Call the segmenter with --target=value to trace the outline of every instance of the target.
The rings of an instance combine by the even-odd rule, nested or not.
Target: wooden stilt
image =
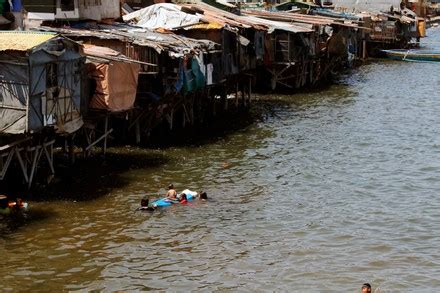
[[[32,163],[29,177],[28,184],[28,190],[31,187],[36,170],[42,154],[43,152],[42,148],[41,146],[38,146],[28,149],[28,153],[29,151],[31,153]]]
[[[212,101],[213,112],[213,116],[215,117],[217,113],[215,112],[217,112],[216,109],[216,104],[217,102],[215,98],[215,95],[212,95],[210,100]]]
[[[87,145],[86,151],[88,151],[94,146],[101,141],[101,140],[106,139],[106,138],[109,134],[113,132],[113,129],[110,129],[102,135],[96,140],[88,146]]]
[[[237,82],[235,88],[235,108],[238,109],[239,103],[239,94],[238,96],[239,88],[239,82]]]
[[[246,105],[245,103],[245,106],[249,107],[251,102],[252,90],[252,78],[249,78],[248,96],[248,100]]]
[[[168,122],[170,126],[170,130],[174,129],[173,128],[173,122],[174,114],[174,110],[175,109],[171,108],[170,113],[165,115],[165,117]]]
[[[243,108],[244,108],[245,102],[246,97],[245,94],[246,87],[244,83],[242,83],[241,88],[241,105],[239,105]]]
[[[107,149],[107,139],[108,135],[106,135],[104,136],[103,149],[102,148],[103,153],[104,157],[105,157]],[[107,115],[106,114],[105,121],[104,133],[107,133],[108,131],[108,124],[109,116]]]
[[[223,110],[226,111],[228,110],[228,105],[227,92],[225,88],[222,94],[222,99],[224,104],[222,105],[224,105]]]
[[[182,115],[183,113],[182,118],[182,128],[185,128],[187,119],[187,113],[185,104],[183,104],[182,107],[183,110],[182,113],[183,111]]]
[[[139,144],[141,140],[140,127],[140,123],[138,119],[135,123],[135,130],[136,140],[136,144]]]
[[[27,164],[25,160],[24,161],[20,153],[23,148],[17,148],[19,147],[15,148],[15,153],[20,165],[22,172],[23,175],[26,183],[29,183],[29,180],[27,172]]]
[[[74,134],[69,137],[69,160],[71,165],[73,165],[75,162],[74,145]]]
[[[52,174],[55,174],[54,166],[53,161],[53,145],[55,142],[55,140],[53,140],[49,142],[43,144],[43,150],[45,154]]]
[[[14,153],[14,149],[15,148],[11,149],[6,153],[1,154],[1,166],[0,180],[3,180],[6,174],[13,157]],[[4,159],[6,156],[6,160]]]
[[[195,98],[195,94],[191,96],[190,101],[189,110],[189,114],[188,112],[189,116],[190,124],[193,125],[194,125],[195,118],[194,117],[194,110]]]
[[[362,43],[362,58],[365,59],[367,58],[367,45],[366,40],[363,40]]]

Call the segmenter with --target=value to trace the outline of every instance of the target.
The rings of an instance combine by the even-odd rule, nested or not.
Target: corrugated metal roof
[[[117,40],[141,46],[149,47],[154,49],[159,53],[166,51],[171,56],[183,56],[186,51],[195,50],[205,50],[207,51],[216,49],[218,45],[212,41],[188,38],[171,33],[162,33],[123,24],[115,24],[113,25],[99,25],[95,28],[90,30],[84,29],[40,27],[39,30],[46,31],[57,32],[62,35],[76,39],[89,38],[89,37],[102,39]]]
[[[245,19],[238,15],[225,11],[202,2],[199,2],[194,4],[180,4],[180,6],[190,8],[195,8],[198,10],[203,11],[202,20],[206,20],[209,22],[213,22],[224,25],[227,25],[238,28],[252,28],[258,30],[266,30],[266,26],[250,22],[246,19]]]
[[[242,16],[244,19],[267,26],[269,28],[268,32],[270,33],[274,31],[275,30],[281,30],[290,32],[295,33],[307,33],[314,32],[314,30],[303,27],[300,26],[294,23],[288,23],[279,21],[275,21],[266,19],[261,19],[257,17],[253,16]]]
[[[41,32],[19,31],[0,31],[0,51],[12,50],[19,51],[26,51],[31,49],[55,37],[57,35],[53,33]]]

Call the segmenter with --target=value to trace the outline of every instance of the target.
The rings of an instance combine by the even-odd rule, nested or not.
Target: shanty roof
[[[45,32],[23,31],[0,31],[0,51],[12,50],[17,51],[26,51],[31,49],[55,37],[57,35],[54,33]]]
[[[117,61],[129,63],[134,63],[153,66],[157,66],[154,64],[138,61],[127,57],[121,53],[117,51],[107,47],[98,46],[89,44],[83,44],[82,49],[83,47],[83,52],[87,57],[88,59],[102,61],[106,62],[111,61]]]
[[[40,27],[39,30],[54,31],[69,37],[82,38],[90,37],[95,38],[111,40],[117,40],[141,46],[151,47],[159,53],[163,51],[167,52],[170,56],[175,57],[183,56],[183,55],[191,50],[197,50],[208,51],[216,49],[216,43],[208,40],[199,40],[188,38],[171,33],[161,33],[146,29],[131,26],[123,24],[118,24],[114,25],[98,25],[92,29],[57,28],[47,27]]]
[[[205,3],[201,2],[194,4],[182,4],[181,6],[186,8],[191,9],[198,13],[201,17],[201,21],[212,23],[217,23],[226,26],[241,28],[252,28],[258,30],[266,30],[267,27],[258,23],[249,20],[239,15],[229,12],[220,9]]]
[[[258,30],[266,30],[265,26],[258,23],[252,22],[247,19],[235,14],[225,11],[204,3],[190,4],[183,4],[179,5],[168,3],[159,3],[147,7],[124,16],[123,20],[131,23],[136,26],[149,29],[165,28],[170,30],[183,29],[221,29],[226,26],[238,28],[252,28]]]
[[[246,15],[250,15],[265,19],[293,23],[302,23],[316,25],[336,25],[341,26],[358,28],[369,29],[361,27],[356,21],[350,21],[349,23],[341,22],[344,21],[336,18],[314,15],[308,15],[295,13],[283,12],[273,12],[263,11],[250,10],[241,12]]]
[[[255,23],[259,23],[268,27],[268,32],[271,33],[275,30],[279,30],[286,31],[294,33],[307,33],[314,32],[314,30],[292,23],[282,22],[278,21],[274,21],[266,19],[262,19],[254,16],[243,16],[243,18],[253,22]]]

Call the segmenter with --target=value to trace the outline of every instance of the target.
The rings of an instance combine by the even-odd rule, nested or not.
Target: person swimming
[[[177,195],[177,193],[175,189],[174,190],[174,185],[172,184],[171,183],[168,187],[169,190],[167,191],[166,198],[169,200],[178,200]]]
[[[204,201],[208,200],[208,197],[206,192],[203,191],[199,193],[198,194],[197,198]]]
[[[178,196],[179,199],[182,198],[183,195],[185,195],[188,201],[188,197],[192,197],[194,199],[198,199],[204,201],[206,201],[208,198],[207,193],[203,191],[199,192],[192,191],[188,189],[186,189],[182,191]]]
[[[140,206],[139,210],[154,211],[156,207],[155,208],[154,204],[150,204],[148,196],[144,196],[141,200],[141,208]]]
[[[372,291],[371,285],[369,283],[365,283],[362,285],[361,292],[364,293],[371,293]]]
[[[0,214],[6,215],[11,213],[12,212],[20,212],[26,210],[28,207],[28,203],[24,202],[21,198],[17,198],[15,201],[11,200],[9,200],[7,196],[3,195],[0,195]]]
[[[180,197],[180,203],[183,204],[187,204],[188,202],[187,195],[184,193],[182,193]]]

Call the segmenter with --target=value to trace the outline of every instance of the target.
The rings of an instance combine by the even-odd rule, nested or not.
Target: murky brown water
[[[96,185],[90,189],[89,199],[81,201],[67,200],[33,201],[28,217],[4,228],[0,241],[0,291],[120,290],[221,291],[325,291],[357,292],[367,280],[382,291],[436,291],[440,286],[440,68],[439,64],[379,61],[356,70],[323,92],[271,97],[275,101],[255,103],[255,109],[264,109],[251,124],[202,143],[159,150],[119,150],[126,165],[131,165],[132,153],[148,154],[146,162],[136,160],[135,168],[97,173]],[[174,206],[152,214],[135,211],[143,194],[165,193],[164,187],[172,181],[178,189],[205,189],[213,200],[205,203],[196,202],[189,206]],[[430,41],[440,41],[440,31],[431,31]]]

